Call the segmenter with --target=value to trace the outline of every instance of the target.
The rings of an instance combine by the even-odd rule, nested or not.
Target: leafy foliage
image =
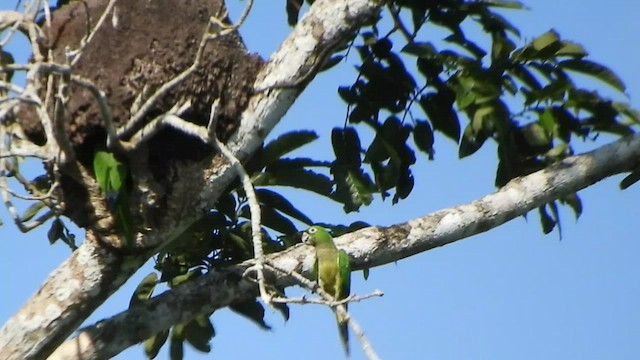
[[[362,63],[357,67],[358,75],[353,84],[338,88],[338,95],[349,105],[348,124],[364,125],[374,130],[375,138],[366,148],[365,163],[369,164],[378,191],[384,199],[390,189],[395,189],[394,203],[408,196],[413,185],[411,166],[416,162],[412,146],[434,159],[437,132],[458,144],[460,158],[474,154],[491,138],[497,145],[498,164],[494,184],[499,187],[516,177],[526,175],[573,154],[572,138],[594,139],[600,131],[622,136],[633,132],[632,126],[640,122],[639,114],[627,106],[580,87],[573,74],[586,75],[621,92],[625,90],[622,80],[605,66],[586,59],[587,53],[579,44],[562,39],[556,31],[550,30],[520,47],[516,45],[520,35],[518,29],[497,12],[495,8],[520,9],[524,5],[514,1],[440,1],[432,2],[397,0],[389,8],[394,18],[393,26],[388,32],[381,31],[381,22],[362,32],[355,46]],[[539,211],[544,233],[552,230],[559,220],[556,204],[551,203]],[[490,38],[490,48],[484,49],[464,33],[473,24],[480,26]],[[438,42],[425,36],[433,33],[427,26],[436,27],[449,33]],[[580,215],[579,198],[574,193],[572,202],[560,202],[572,207],[576,215]],[[412,18],[413,30],[401,23],[405,12]],[[364,171],[360,176],[365,177],[370,172]]]
[[[50,244],[52,244],[59,240],[61,240],[70,247],[72,251],[78,248],[75,242],[75,235],[72,233],[70,231],[61,218],[57,218],[52,221],[50,229],[48,231],[47,236]]]

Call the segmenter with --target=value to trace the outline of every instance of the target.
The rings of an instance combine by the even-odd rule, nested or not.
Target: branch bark
[[[370,268],[392,262],[487,231],[560,197],[583,189],[605,178],[634,169],[640,164],[640,134],[619,140],[588,153],[570,157],[545,169],[521,178],[516,178],[497,191],[470,203],[438,211],[423,217],[387,227],[370,227],[336,238],[336,244],[348,252],[354,269]],[[256,297],[258,293],[256,284],[240,277],[246,269],[254,264],[251,260],[242,264],[220,271],[214,271],[194,281],[178,287],[153,298],[145,303],[85,329],[75,338],[65,343],[52,355],[51,359],[94,359],[110,357],[172,325],[189,320],[199,313],[208,313],[237,301],[247,300]],[[285,251],[269,255],[266,260],[274,266],[286,272],[298,272],[310,279],[313,262],[313,250],[307,246],[297,245]],[[281,276],[271,280],[280,288],[294,285],[296,280]]]
[[[49,276],[41,288],[0,330],[0,351],[5,359],[35,359],[45,358],[54,350],[101,304],[131,276],[147,258],[182,232],[214,205],[220,195],[236,176],[233,169],[216,157],[205,172],[204,187],[199,190],[193,206],[181,212],[181,216],[146,234],[138,234],[138,238],[148,250],[141,254],[124,257],[105,248],[102,241],[92,238],[91,233],[75,253]],[[258,76],[254,88],[267,89],[274,84],[295,83],[297,79],[308,76],[309,70],[329,53],[327,49],[349,39],[361,26],[378,17],[383,1],[371,0],[326,0],[315,2],[305,16],[270,59]],[[294,88],[276,88],[255,93],[242,116],[240,128],[227,144],[237,158],[244,161],[262,144],[263,140],[287,111],[305,86],[305,82]]]

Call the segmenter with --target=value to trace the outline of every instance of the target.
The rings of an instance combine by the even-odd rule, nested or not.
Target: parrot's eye
[[[313,234],[317,231],[317,229],[312,227],[313,228],[309,228],[308,231],[308,233]]]

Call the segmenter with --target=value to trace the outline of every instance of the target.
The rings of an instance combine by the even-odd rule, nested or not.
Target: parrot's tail
[[[342,344],[344,350],[346,355],[349,356],[350,354],[349,344],[349,340],[348,323],[346,318],[341,315],[337,312],[336,313],[336,318],[339,332]]]

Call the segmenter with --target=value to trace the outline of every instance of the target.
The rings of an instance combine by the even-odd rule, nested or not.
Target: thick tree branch
[[[585,154],[570,157],[545,169],[521,178],[514,179],[498,191],[470,203],[443,210],[403,223],[387,227],[369,227],[337,238],[335,243],[349,253],[354,269],[370,268],[392,262],[487,231],[526,213],[530,210],[566,195],[578,191],[603,179],[632,169],[640,164],[640,134],[617,141]],[[209,313],[237,301],[255,298],[258,294],[256,284],[241,277],[245,269],[254,264],[250,261],[220,272],[212,272],[201,278],[166,292],[135,308],[119,314],[84,330],[75,338],[67,342],[56,351],[54,358],[73,358],[92,359],[110,357],[174,324],[186,321],[199,313]],[[272,254],[265,259],[274,266],[287,272],[295,271],[310,278],[313,260],[313,251],[310,247],[299,245],[279,253]],[[295,285],[295,280],[287,277],[278,277],[272,280],[279,288]]]
[[[235,176],[233,169],[216,158],[205,172],[205,184],[203,189],[198,189],[198,198],[193,201],[193,205],[180,208],[179,216],[168,216],[163,225],[144,234],[138,234],[136,243],[148,249],[144,254],[129,257],[126,261],[116,254],[106,252],[101,242],[85,241],[73,255],[50,275],[39,291],[25,304],[21,310],[0,329],[0,351],[5,359],[26,359],[45,358],[76,329],[78,325],[123,284],[146,259],[181,233],[213,206]],[[383,1],[369,0],[322,0],[316,2],[282,45],[273,55],[256,79],[255,88],[262,89],[277,83],[294,82],[300,77],[308,75],[308,69],[327,55],[327,48],[348,40],[363,25],[378,17]],[[227,144],[237,158],[245,161],[260,146],[264,139],[286,112],[304,88],[303,83],[296,89],[273,89],[256,93],[242,116],[240,128]],[[55,306],[49,306],[53,300]]]
[[[39,354],[50,353],[67,338],[68,334],[57,329],[74,329],[117,289],[110,284],[114,283],[121,284],[143,264],[134,259],[125,259],[119,254],[111,252],[103,248],[101,243],[93,233],[88,232],[84,243],[56,270],[50,276],[40,289],[32,298],[31,302],[5,323],[0,334],[0,351],[5,359],[19,359],[42,358]],[[26,348],[20,344],[30,344]]]

